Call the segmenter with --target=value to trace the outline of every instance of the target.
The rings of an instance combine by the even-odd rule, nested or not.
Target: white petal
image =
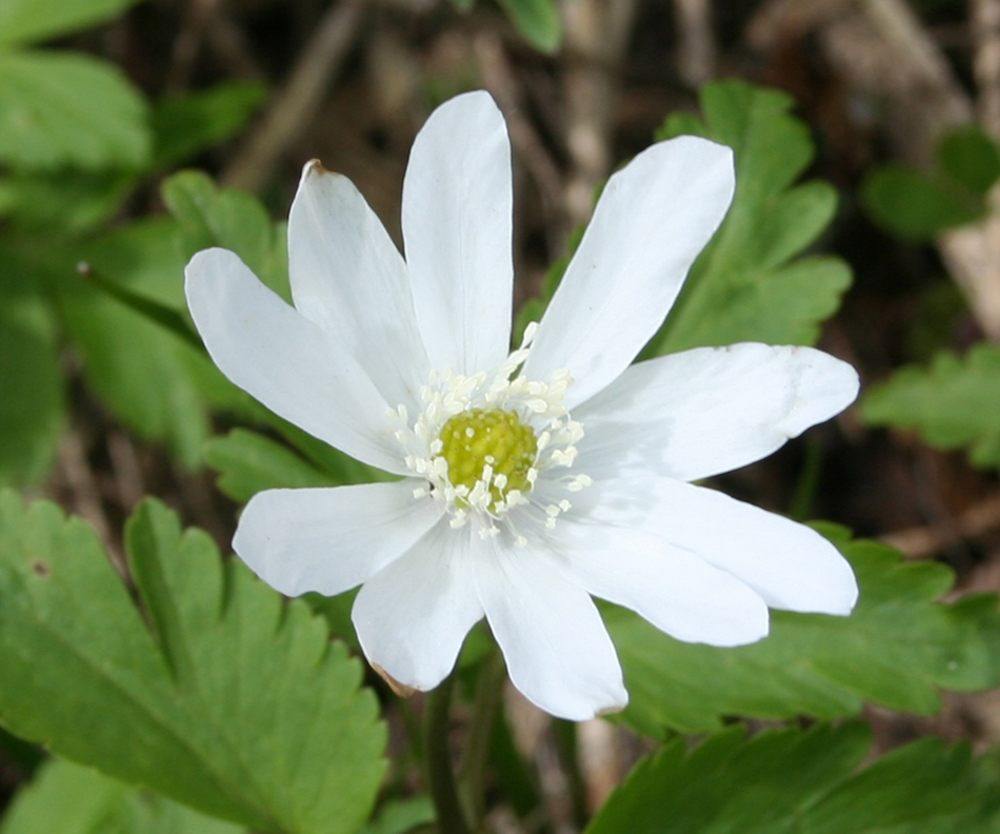
[[[451,672],[466,634],[483,614],[470,571],[470,561],[473,556],[470,540],[470,525],[454,531],[446,519],[441,521],[408,551],[364,584],[355,601],[352,617],[360,643],[367,658],[403,686],[423,691],[432,689]]]
[[[273,411],[316,437],[369,464],[399,474],[407,474],[388,416],[388,405],[353,358],[337,348],[321,330],[261,283],[233,252],[216,248],[197,253],[187,265],[185,289],[192,318],[214,363],[234,383]]]
[[[761,597],[729,573],[714,567],[696,555],[671,545],[662,538],[635,530],[592,524],[582,524],[562,519],[556,529],[561,542],[568,547],[573,572],[589,592],[599,597],[634,610],[658,628],[676,639],[719,646],[734,646],[753,643],[767,635],[769,619],[767,606]]]
[[[744,343],[722,348],[699,348],[635,364],[602,392],[576,409],[573,416],[584,424],[586,435],[580,445],[581,469],[596,478],[608,477],[633,467],[680,480],[696,480],[747,465],[774,452],[790,438],[842,411],[858,396],[858,375],[850,365],[813,348]]]
[[[441,518],[443,505],[428,498],[415,499],[412,492],[417,481],[405,479],[394,483],[377,483],[329,488],[277,489],[261,492],[254,496],[243,511],[233,542],[235,552],[263,580],[288,597],[313,591],[332,597],[364,582],[406,551]]]
[[[315,160],[306,165],[290,213],[288,232],[290,286],[296,307],[307,318],[321,326],[327,334],[356,359],[391,405],[405,404],[413,409],[420,386],[426,382],[429,367],[417,325],[404,261],[379,220],[353,184],[346,177],[327,171]]]
[[[849,563],[832,544],[809,527],[729,497],[721,492],[664,478],[624,478],[616,482],[597,484],[581,493],[574,506],[598,521],[628,526],[660,537],[678,547],[691,552],[713,565],[732,574],[762,597],[769,607],[809,613],[849,614],[858,598],[857,582]]]
[[[675,299],[693,261],[720,224],[730,204],[734,189],[734,173],[731,149],[697,137],[683,136],[651,146],[608,180],[584,236],[542,321],[523,374],[532,379],[546,380],[557,369],[568,368],[576,382],[569,390],[564,404],[571,408],[604,388],[625,369],[660,326]]]
[[[623,709],[628,700],[615,650],[594,603],[588,594],[550,554],[531,548],[506,548],[494,538],[489,556],[476,562],[476,574],[480,597],[493,633],[502,650],[512,684],[537,706],[555,716],[577,721],[590,719],[601,713]]]
[[[509,141],[505,123],[493,99],[483,91],[454,97],[434,111],[413,143],[404,182],[402,208],[402,233],[417,317],[432,367],[442,370],[450,368],[467,375],[497,367],[509,353],[513,275],[512,258],[512,180]]]

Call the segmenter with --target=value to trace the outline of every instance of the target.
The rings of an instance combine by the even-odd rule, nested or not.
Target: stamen
[[[522,342],[493,373],[459,374],[452,369],[431,372],[419,392],[421,410],[411,423],[409,409],[401,404],[389,414],[399,429],[394,432],[404,451],[403,459],[408,469],[427,483],[413,490],[414,499],[431,498],[446,502],[452,528],[460,528],[478,515],[477,532],[484,540],[501,534],[501,527],[509,533],[515,546],[525,547],[528,539],[515,528],[528,519],[519,509],[532,503],[545,512],[544,526],[554,528],[558,516],[573,509],[569,499],[555,497],[545,506],[529,497],[541,480],[575,494],[593,482],[585,473],[562,477],[547,474],[553,469],[573,467],[578,455],[577,445],[585,434],[581,423],[570,418],[562,400],[573,379],[567,369],[557,370],[548,381],[526,379],[516,375],[527,359],[538,328],[534,322],[526,328]]]

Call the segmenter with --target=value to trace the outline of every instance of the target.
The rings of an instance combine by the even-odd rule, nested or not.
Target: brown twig
[[[824,25],[835,18],[843,15],[845,10],[853,0],[771,0],[763,3],[752,16],[746,28],[746,40],[752,48],[762,51],[771,50],[783,40],[795,38]]]
[[[72,429],[64,435],[59,448],[58,456],[59,466],[69,490],[71,498],[71,509],[91,525],[107,552],[112,563],[122,576],[126,575],[127,571],[124,558],[112,534],[111,527],[103,506],[97,480],[88,460],[84,441],[78,429]]]
[[[567,231],[567,221],[563,207],[563,185],[561,173],[531,121],[526,116],[516,79],[500,38],[490,33],[482,32],[475,39],[475,54],[484,85],[494,97],[505,116],[513,145],[519,157],[533,177],[539,189],[550,236],[549,244],[552,251],[560,255],[564,250]]]
[[[256,192],[268,181],[283,152],[297,135],[310,123],[331,79],[338,71],[361,31],[367,7],[365,0],[342,0],[332,6],[320,22],[286,84],[274,96],[270,105],[240,153],[220,177],[222,184]]]
[[[945,529],[940,526],[918,526],[896,531],[881,537],[882,541],[901,551],[906,558],[915,559],[932,557],[959,541],[979,539],[1000,530],[1000,494],[996,494],[973,504],[963,512]]]
[[[971,26],[974,52],[973,67],[977,90],[977,110],[979,122],[996,140],[1000,140],[1000,0],[971,0]]]
[[[565,53],[568,57],[564,78],[566,106],[566,143],[571,161],[570,177],[565,192],[566,209],[572,223],[578,223],[590,218],[595,187],[608,174],[611,163],[609,141],[617,95],[617,69],[626,46],[635,12],[635,0],[569,0],[562,5],[565,28]]]
[[[204,35],[206,42],[225,69],[228,77],[236,79],[262,81],[266,77],[253,55],[244,32],[231,18],[224,7],[217,7],[210,26],[206,30]]]
[[[831,61],[850,86],[884,103],[887,113],[887,123],[899,154],[915,164],[928,164],[933,158],[933,149],[943,129],[972,120],[972,106],[939,47],[904,0],[860,0],[848,13],[828,23],[821,32],[821,41]]]
[[[619,728],[603,719],[593,719],[577,725],[578,752],[581,772],[586,788],[587,810],[592,814],[597,812],[620,782],[622,777],[619,744]]]
[[[695,88],[710,80],[715,74],[716,49],[712,26],[712,11],[711,0],[674,0],[674,8],[678,31],[677,56],[677,70],[682,80],[691,87]]]
[[[190,0],[187,11],[180,29],[175,39],[169,68],[164,83],[164,89],[170,93],[186,88],[206,31],[210,27],[221,0]]]
[[[818,36],[828,59],[848,86],[883,103],[887,114],[887,125],[899,156],[918,165],[930,165],[936,144],[944,129],[973,120],[973,108],[939,46],[904,0],[857,0],[852,4],[834,3],[827,18],[810,17],[811,22],[823,21]],[[942,234],[936,244],[953,278],[964,293],[981,328],[991,339],[1000,340],[1000,190],[990,196],[993,212],[981,223]],[[787,30],[775,16],[775,8],[789,13],[805,7],[815,12],[817,0],[773,0],[755,19],[748,31],[763,44],[772,33]],[[990,22],[992,34],[981,32],[983,46],[989,54],[999,33]],[[983,9],[983,26],[993,18]],[[993,78],[989,95],[1000,80]],[[985,67],[993,58],[983,57],[982,62]]]
[[[1000,187],[995,187],[989,195],[990,215],[978,224],[946,233],[938,242],[943,260],[968,299],[977,320],[986,335],[994,341],[1000,341]],[[971,11],[971,19],[974,49],[973,67],[977,85],[976,109],[980,123],[996,140],[1000,140],[1000,0],[973,0]]]
[[[118,429],[111,429],[106,438],[110,462],[118,494],[118,500],[124,512],[129,514],[145,493],[142,472],[133,441],[127,433]]]

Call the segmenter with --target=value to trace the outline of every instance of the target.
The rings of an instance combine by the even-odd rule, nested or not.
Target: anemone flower
[[[807,527],[691,483],[754,462],[854,401],[858,378],[851,366],[815,349],[743,343],[723,348],[700,348],[631,364],[667,315],[693,261],[722,221],[735,191],[731,149],[701,138],[684,136],[652,145],[610,178],[545,316],[512,352],[512,195],[509,139],[504,120],[488,93],[457,96],[434,111],[415,140],[402,188],[403,257],[352,182],[312,161],[305,166],[287,228],[292,307],[258,280],[236,254],[216,247],[196,254],[185,271],[190,312],[213,360],[229,379],[283,418],[357,459],[399,477],[396,481],[313,489],[273,489],[257,494],[244,509],[233,543],[235,551],[264,581],[289,597],[312,591],[334,596],[361,584],[351,615],[365,656],[398,691],[431,690],[451,672],[467,632],[485,615],[515,686],[543,710],[575,721],[624,707],[628,698],[616,652],[591,595],[628,607],[676,639],[728,647],[754,642],[768,634],[768,608],[846,615],[858,593],[851,567],[831,544]]]

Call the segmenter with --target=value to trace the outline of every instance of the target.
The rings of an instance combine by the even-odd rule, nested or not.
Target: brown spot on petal
[[[379,665],[373,662],[369,664],[387,683],[395,694],[404,698],[408,698],[418,691],[416,688],[405,685],[396,680],[390,675]]]

